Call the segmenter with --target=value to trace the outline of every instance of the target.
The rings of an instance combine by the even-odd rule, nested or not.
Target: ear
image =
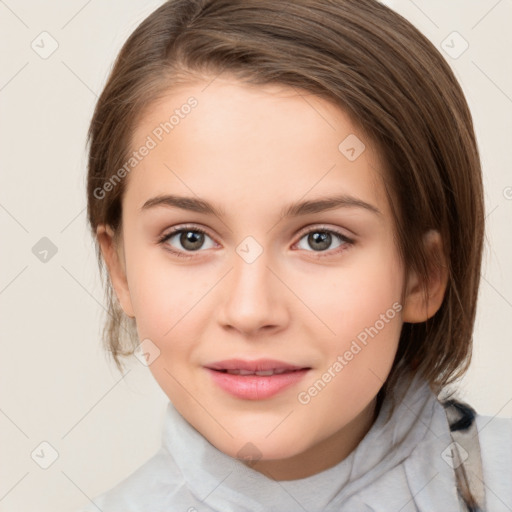
[[[428,258],[428,269],[429,274],[426,283],[421,280],[416,271],[411,271],[408,277],[404,297],[403,322],[416,323],[423,322],[432,317],[439,309],[443,301],[448,281],[448,269],[442,241],[439,231],[431,230],[424,234],[423,240]]]
[[[132,306],[125,268],[124,259],[122,251],[122,243],[118,246],[117,242],[114,237],[114,233],[110,226],[101,224],[97,228],[96,234],[101,251],[107,267],[111,282],[118,300],[125,314],[131,317],[135,317]]]

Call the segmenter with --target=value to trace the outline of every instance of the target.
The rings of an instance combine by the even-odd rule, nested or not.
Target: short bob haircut
[[[120,238],[125,178],[105,194],[104,186],[129,159],[132,133],[144,112],[175,85],[191,83],[202,77],[208,81],[224,72],[244,84],[283,84],[331,101],[351,117],[378,149],[385,171],[384,182],[395,223],[396,242],[407,272],[414,269],[426,284],[432,265],[422,243],[423,235],[433,228],[441,233],[449,281],[440,310],[425,322],[403,324],[396,358],[382,390],[391,389],[403,373],[421,373],[435,392],[464,375],[470,363],[484,236],[484,207],[480,161],[470,112],[462,90],[448,64],[433,44],[402,16],[374,0],[169,0],[143,21],[129,37],[120,52],[95,109],[88,133],[88,218],[96,246],[98,262],[104,282],[109,315],[103,329],[103,344],[121,372],[120,356],[132,354],[138,343],[135,320],[124,315],[105,270],[95,230],[99,224],[107,224],[114,230],[116,242]]]

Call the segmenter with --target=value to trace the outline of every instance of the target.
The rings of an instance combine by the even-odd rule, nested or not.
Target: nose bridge
[[[268,280],[269,268],[271,263],[268,256],[268,252],[264,251],[260,254],[254,255],[254,249],[242,250],[240,245],[233,262],[234,266],[232,278],[233,279],[235,288],[247,288],[254,292],[258,292],[259,289],[269,285]]]
[[[272,325],[276,326],[282,324],[285,319],[283,314],[286,310],[283,303],[283,294],[279,289],[280,283],[273,274],[271,252],[266,250],[252,237],[247,237],[237,246],[233,255],[233,268],[228,277],[229,289],[224,303],[221,307],[221,321],[225,324],[246,332],[256,330],[261,327]]]

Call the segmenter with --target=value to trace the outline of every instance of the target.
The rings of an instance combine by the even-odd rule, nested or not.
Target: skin
[[[125,313],[136,318],[139,340],[150,339],[161,352],[148,368],[181,415],[215,447],[234,458],[248,442],[259,450],[252,467],[276,481],[302,478],[318,473],[342,461],[355,448],[374,422],[376,397],[391,368],[403,322],[420,322],[433,315],[442,303],[447,275],[433,274],[428,284],[428,306],[415,273],[407,277],[394,240],[394,224],[382,181],[385,171],[373,143],[343,110],[325,100],[302,91],[281,86],[249,86],[222,75],[209,84],[194,82],[176,89],[149,107],[133,134],[133,149],[141,146],[149,134],[192,95],[199,103],[129,174],[122,203],[122,240],[116,247],[109,226],[99,225],[97,234],[115,291]],[[257,359],[266,357],[312,368],[301,382],[266,400],[246,400],[234,397],[215,385],[203,365],[228,358]],[[308,390],[349,347],[358,334],[374,324],[395,303],[403,307],[307,405],[299,402],[297,393]],[[374,206],[379,213],[360,207],[346,206],[298,217],[280,218],[281,208],[293,202],[329,196],[335,192],[347,194]],[[224,217],[163,206],[140,210],[148,198],[168,194],[200,197],[224,209]],[[158,238],[184,223],[207,231],[203,244],[180,244],[180,233],[160,244]],[[351,133],[365,143],[366,149],[355,161],[349,161],[337,146]],[[235,250],[247,236],[253,237],[264,252],[249,264]],[[337,230],[352,242],[343,241],[334,234],[319,251],[307,235],[309,231]],[[437,233],[431,232],[424,240],[432,254],[443,250]],[[170,247],[191,257],[183,259],[170,253]]]

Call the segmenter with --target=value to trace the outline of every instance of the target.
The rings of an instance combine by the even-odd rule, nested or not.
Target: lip
[[[205,366],[214,383],[226,392],[238,398],[250,400],[261,400],[269,398],[300,382],[311,368],[294,365],[277,360],[263,359],[251,361],[236,359],[231,359],[210,364]],[[229,374],[221,370],[235,370],[257,371],[280,370],[284,373],[262,376]]]

